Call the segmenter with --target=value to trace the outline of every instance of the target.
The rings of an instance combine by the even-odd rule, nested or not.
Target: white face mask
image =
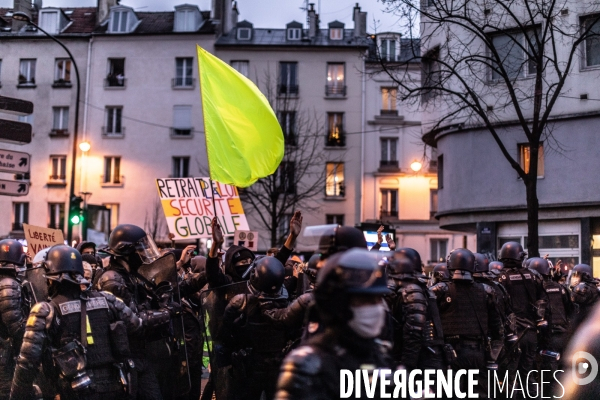
[[[348,322],[348,326],[359,336],[365,338],[376,338],[381,332],[385,323],[386,310],[383,301],[377,304],[354,307],[350,307],[354,317]]]

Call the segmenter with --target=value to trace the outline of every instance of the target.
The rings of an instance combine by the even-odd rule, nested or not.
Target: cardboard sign
[[[33,258],[39,251],[57,244],[64,244],[63,232],[58,229],[54,229],[25,224],[22,225],[27,243],[27,254]]]
[[[234,244],[236,245],[245,247],[255,252],[258,251],[258,231],[244,231],[236,230],[234,234]]]
[[[221,226],[224,236],[233,236],[236,230],[249,230],[247,222],[239,195],[236,187],[214,182],[211,189],[210,178],[173,178],[157,179],[157,188],[170,233],[175,235],[175,240],[182,239],[189,239],[210,238],[212,234],[210,225],[215,213]]]

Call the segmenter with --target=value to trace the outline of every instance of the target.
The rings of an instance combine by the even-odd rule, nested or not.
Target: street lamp
[[[85,153],[89,151],[91,147],[90,143],[86,141],[79,143],[79,149],[83,152]]]
[[[23,12],[14,12],[12,16],[14,20],[26,22],[36,28],[61,46],[67,53],[74,67],[76,75],[77,85],[74,128],[73,136],[72,155],[73,160],[70,179],[69,210],[72,204],[75,200],[74,188],[75,180],[76,163],[77,153],[78,125],[80,97],[80,77],[76,61],[67,47],[58,39],[44,30],[32,21],[29,15]],[[70,220],[68,222],[67,239],[68,243],[72,243],[73,226]]]
[[[410,167],[414,172],[418,172],[420,171],[422,167],[422,163],[419,161],[418,160],[414,160],[410,165]]]

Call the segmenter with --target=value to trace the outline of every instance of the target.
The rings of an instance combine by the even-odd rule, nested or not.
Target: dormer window
[[[192,32],[197,31],[202,21],[202,17],[199,9],[196,7],[187,5],[175,7],[175,11],[174,32]]]
[[[118,32],[122,33],[127,32],[127,22],[129,11],[115,11],[112,16],[112,20],[111,29],[112,32]]]
[[[51,34],[55,34],[59,33],[59,28],[58,11],[42,11],[40,14],[40,27],[47,32]]]
[[[111,8],[110,20],[108,22],[109,33],[126,33],[133,32],[139,23],[139,21],[131,8],[120,6]]]
[[[379,53],[382,60],[393,62],[398,61],[398,56],[400,53],[400,37],[397,35],[389,35],[385,36],[380,36],[378,39],[379,49]]]
[[[287,29],[287,39],[290,40],[300,40],[301,36],[301,29],[299,28],[291,28]]]
[[[238,28],[237,35],[237,39],[240,40],[250,40],[251,38],[251,29],[249,28]]]
[[[332,28],[334,29],[330,29],[330,39],[333,40],[342,40],[343,38],[343,30],[340,28]]]

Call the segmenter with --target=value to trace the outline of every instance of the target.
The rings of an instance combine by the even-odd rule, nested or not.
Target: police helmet
[[[319,254],[315,254],[310,257],[306,266],[305,273],[308,278],[309,281],[314,284],[316,282],[318,270],[318,263],[320,260],[320,256]]]
[[[589,265],[585,264],[578,264],[573,267],[571,277],[571,286],[575,286],[581,282],[593,282],[593,273],[592,269]]]
[[[451,251],[448,257],[447,263],[449,271],[456,270],[465,271],[473,273],[475,268],[475,257],[471,251],[467,249],[462,248],[458,248]]]
[[[499,275],[501,270],[504,268],[504,264],[502,262],[498,261],[494,261],[490,262],[488,267],[489,271],[490,272],[495,275]]]
[[[109,253],[118,256],[129,256],[137,252],[143,263],[149,263],[160,257],[160,253],[153,239],[141,228],[135,225],[129,224],[120,224],[111,233],[108,241]]]
[[[432,273],[434,278],[438,279],[439,280],[448,280],[450,276],[448,270],[447,265],[443,263],[439,263],[434,266]]]
[[[405,247],[396,250],[389,261],[388,269],[390,276],[396,278],[405,277],[409,275],[413,276],[422,272],[422,265],[421,258],[418,252],[414,249]]]
[[[276,294],[281,290],[285,277],[285,269],[282,263],[274,257],[270,256],[266,256],[256,261],[254,268],[250,277],[249,283],[255,290],[255,291],[267,294]]]
[[[319,244],[319,250],[322,260],[336,253],[345,251],[352,248],[358,248],[367,249],[367,243],[362,231],[356,228],[347,226],[338,226],[330,232],[324,234],[320,237]]]
[[[528,268],[537,272],[541,275],[544,276],[548,276],[550,273],[550,266],[547,260],[543,258],[539,257],[533,257],[526,260],[528,261],[527,268]]]
[[[61,282],[64,280],[69,281],[76,284],[87,283],[84,278],[84,272],[81,254],[74,248],[64,245],[55,245],[50,248],[45,257],[44,266],[46,270],[46,275],[47,279]]]
[[[475,273],[487,273],[489,269],[489,265],[490,261],[488,257],[485,255],[481,253],[473,253],[475,257]]]
[[[521,263],[524,259],[526,254],[521,244],[517,242],[505,242],[499,252],[499,260],[504,263],[509,262],[516,262]]]
[[[0,241],[0,269],[7,269],[13,271],[15,270],[15,266],[23,266],[26,260],[26,256],[23,251],[23,247],[19,241],[12,239],[5,239]]]

